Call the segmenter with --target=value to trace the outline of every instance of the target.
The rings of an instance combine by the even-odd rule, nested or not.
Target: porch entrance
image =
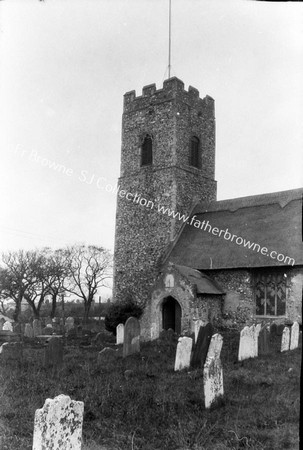
[[[170,328],[174,330],[177,334],[181,334],[181,309],[180,305],[173,297],[169,296],[169,297],[165,298],[162,305],[162,319],[163,329],[166,330]]]

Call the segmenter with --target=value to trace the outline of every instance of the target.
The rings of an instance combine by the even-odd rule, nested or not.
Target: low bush
[[[127,299],[126,301],[113,303],[109,306],[107,313],[105,317],[105,327],[107,331],[111,332],[116,336],[116,327],[121,323],[125,324],[126,320],[130,317],[140,318],[143,312],[143,309],[131,299]]]

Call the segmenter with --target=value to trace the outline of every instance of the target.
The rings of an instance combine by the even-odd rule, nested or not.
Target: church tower
[[[153,284],[159,268],[159,263],[169,244],[173,241],[193,206],[199,200],[216,200],[215,161],[215,128],[214,101],[210,96],[200,99],[198,90],[190,86],[187,92],[184,88],[184,83],[175,76],[164,81],[163,88],[157,90],[155,84],[143,87],[142,95],[137,97],[134,90],[125,94],[122,127],[121,171],[118,184],[114,260],[114,301],[130,298],[143,305],[148,301],[150,289]]]

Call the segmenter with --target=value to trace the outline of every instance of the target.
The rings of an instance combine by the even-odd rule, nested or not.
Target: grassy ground
[[[140,354],[123,359],[121,351],[107,352],[97,364],[97,353],[103,346],[115,347],[112,343],[104,342],[98,349],[82,348],[75,342],[66,346],[64,366],[58,378],[52,378],[50,371],[42,368],[43,349],[26,347],[24,357],[21,367],[14,361],[0,362],[0,450],[28,450],[32,448],[34,410],[42,407],[46,398],[52,398],[63,393],[76,400],[83,400],[85,407],[83,430],[83,450],[180,450],[267,449],[274,450],[299,448],[298,432],[301,349],[282,354],[275,352],[271,355],[240,363],[236,362],[238,336],[224,332],[224,341],[222,356],[225,396],[212,410],[204,410],[202,370],[174,372],[175,342],[169,345],[162,341],[143,344]]]

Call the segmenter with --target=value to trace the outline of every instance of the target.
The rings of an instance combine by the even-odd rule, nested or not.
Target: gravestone
[[[7,321],[5,323],[4,321],[3,328],[2,327],[3,331],[9,331],[13,332],[13,327],[11,322]]]
[[[258,323],[254,328],[254,335],[255,351],[255,357],[259,356],[258,355],[258,344],[259,334],[261,330],[261,326],[262,327],[260,323]]]
[[[193,339],[189,337],[179,337],[177,347],[176,353],[174,370],[176,371],[181,370],[190,366],[191,353],[193,341]]]
[[[52,325],[53,321],[52,323],[52,318],[50,317],[46,317],[45,320],[45,326],[50,325]]]
[[[54,330],[51,324],[47,324],[47,325],[44,329],[43,327],[42,334],[43,335],[52,335],[54,331]]]
[[[116,345],[123,344],[124,340],[124,324],[120,323],[116,328]]]
[[[72,329],[74,328],[74,318],[72,317],[68,317],[65,322],[65,331],[67,332]]]
[[[207,355],[205,365],[204,364],[203,377],[204,394],[205,402],[205,408],[209,408],[215,400],[222,396],[224,392],[223,385],[223,373],[222,366],[220,358],[221,351],[223,343],[223,339],[220,334],[216,334],[212,336]]]
[[[255,333],[254,326],[250,327],[246,326],[241,330],[240,337],[240,339],[238,355],[238,360],[241,361],[250,358],[254,358],[255,356]]]
[[[194,345],[193,352],[191,360],[191,367],[196,368],[203,368],[205,363],[206,358],[209,346],[213,332],[213,326],[208,322],[205,326],[201,326],[198,335],[196,342]]]
[[[258,345],[258,353],[260,356],[263,355],[267,355],[270,353],[269,340],[269,332],[266,326],[262,328],[261,329],[259,334]]]
[[[5,322],[5,319],[4,318],[0,318],[0,332],[3,328],[3,326]]]
[[[290,346],[290,350],[293,350],[297,348],[299,344],[299,326],[298,322],[294,322],[292,326],[291,327],[291,333]]]
[[[30,323],[26,323],[25,326],[24,336],[28,338],[33,338],[34,336],[33,329]]]
[[[200,327],[204,327],[206,324],[203,320],[199,319],[196,319],[194,322],[194,330],[195,344],[197,341],[199,332],[200,328]]]
[[[288,327],[284,327],[282,335],[281,348],[281,352],[288,351],[290,346],[290,330]]]
[[[84,403],[80,401],[72,401],[69,396],[64,395],[60,395],[52,399],[47,399],[44,404],[43,408],[37,409],[35,413],[33,445],[32,450],[81,450]]]
[[[44,367],[47,368],[51,367],[53,375],[57,375],[60,368],[62,367],[63,363],[63,345],[61,339],[61,338],[54,336],[49,339],[47,347],[45,348],[44,361]]]
[[[271,336],[273,336],[277,335],[277,325],[276,323],[272,323],[270,326],[270,332]]]
[[[39,336],[42,334],[42,330],[41,321],[38,319],[34,319],[33,324],[33,335],[34,337]]]
[[[0,359],[9,360],[14,360],[18,362],[22,362],[23,352],[23,347],[22,343],[18,342],[5,342],[7,343],[3,343],[0,347],[0,355],[1,355]]]
[[[123,353],[123,357],[129,356],[129,355],[140,352],[140,325],[139,320],[133,317],[129,317],[125,323],[124,332]]]

